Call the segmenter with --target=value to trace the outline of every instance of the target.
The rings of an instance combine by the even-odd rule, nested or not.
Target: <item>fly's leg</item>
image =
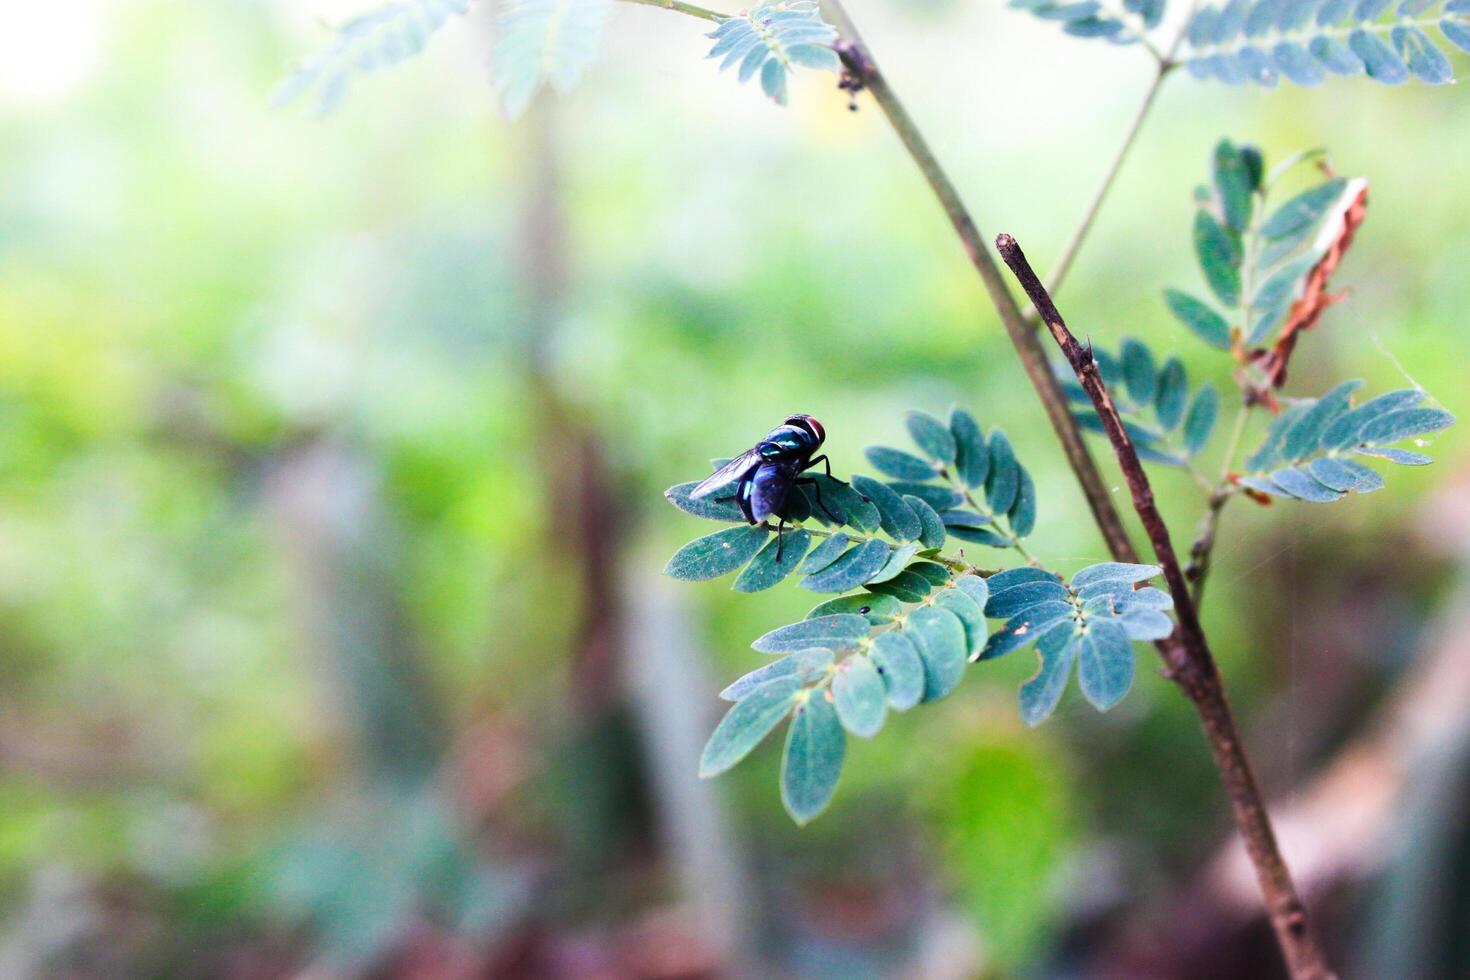
[[[779,565],[781,561],[784,542],[784,529],[786,525],[785,517],[781,517],[778,522],[778,544],[775,562]]]
[[[809,460],[801,469],[804,471],[815,467],[817,463],[823,463],[826,476],[835,480],[832,474],[830,460],[827,454],[823,454]],[[837,481],[845,485],[845,481]]]
[[[813,478],[808,477],[804,478],[800,478],[794,481],[794,485],[810,485],[813,489],[818,506],[822,509],[829,519],[839,526],[845,523],[845,520],[834,515],[824,502],[821,495],[820,488],[820,484]]]

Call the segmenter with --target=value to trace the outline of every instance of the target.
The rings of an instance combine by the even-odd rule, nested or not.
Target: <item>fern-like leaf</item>
[[[500,20],[500,36],[495,47],[495,63],[504,111],[513,118],[524,112],[539,89],[547,84],[563,95],[577,84],[597,54],[604,22],[612,0],[514,0]]]
[[[361,14],[333,28],[333,39],[317,52],[299,62],[292,73],[278,86],[271,99],[272,106],[279,108],[291,103],[311,90],[316,89],[315,114],[324,115],[335,109],[345,95],[349,80],[354,73],[367,73],[405,61],[422,50],[429,38],[443,26],[451,14],[465,14],[470,0],[397,0]]]
[[[1041,19],[1061,24],[1064,32],[1077,37],[1104,39],[1116,44],[1128,44],[1140,41],[1162,21],[1167,0],[1122,0],[1121,5],[1100,0],[1010,0],[1009,7],[1024,10]]]
[[[1413,77],[1431,85],[1453,81],[1452,65],[1425,29],[1435,28],[1450,45],[1470,51],[1470,0],[1335,0],[1231,0],[1199,8],[1187,27],[1188,50],[1180,60],[1195,77],[1236,85],[1248,82],[1272,88],[1281,78],[1304,87],[1320,84],[1330,75],[1364,75],[1383,84],[1400,84]]]
[[[738,15],[727,18],[708,36],[716,41],[708,56],[722,58],[721,71],[738,63],[738,79],[743,83],[759,72],[763,92],[778,104],[785,105],[787,101],[787,78],[792,66],[834,71],[840,69],[840,61],[832,46],[838,37],[837,31],[822,19],[817,4],[811,0],[774,0],[761,3]]]

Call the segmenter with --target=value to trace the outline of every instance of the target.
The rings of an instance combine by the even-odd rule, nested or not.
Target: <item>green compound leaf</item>
[[[1352,52],[1361,60],[1368,77],[1385,84],[1394,85],[1405,83],[1410,76],[1407,66],[1396,52],[1378,36],[1361,29],[1353,31],[1348,37],[1347,43]]]
[[[986,580],[974,574],[966,574],[955,579],[953,585],[966,594],[983,610],[988,601],[989,591],[989,586]]]
[[[1155,416],[1165,431],[1173,431],[1183,420],[1189,397],[1187,374],[1183,365],[1177,358],[1171,357],[1158,374],[1158,381],[1155,392],[1154,405]]]
[[[866,534],[871,534],[879,530],[881,517],[876,507],[848,484],[822,474],[809,473],[806,475],[817,482],[815,488],[827,510],[817,504],[817,493],[812,493],[813,486],[801,486],[797,488],[807,493],[811,512],[814,516],[825,520],[826,510],[841,519],[842,523]]]
[[[925,670],[918,651],[903,632],[889,631],[880,634],[875,638],[869,650],[869,656],[883,679],[887,690],[888,704],[896,710],[903,711],[913,707],[922,697],[925,686]]]
[[[1187,412],[1183,429],[1183,446],[1190,456],[1197,454],[1208,442],[1218,419],[1219,403],[1219,393],[1212,385],[1203,385],[1196,393]]]
[[[1044,581],[1059,581],[1058,576],[1044,569],[1027,566],[1023,566],[997,572],[986,580],[989,590],[992,594],[1011,587],[1029,582]]]
[[[795,652],[744,675],[724,689],[719,696],[723,700],[735,702],[741,701],[762,685],[772,680],[791,678],[804,682],[813,680],[820,676],[833,661],[832,651],[824,648],[811,648]]]
[[[1267,479],[1287,495],[1302,500],[1321,503],[1334,502],[1342,498],[1343,494],[1327,487],[1319,482],[1303,469],[1291,468],[1283,468],[1272,472]]]
[[[334,110],[345,96],[350,78],[402,63],[420,52],[451,15],[464,15],[468,9],[468,0],[401,0],[383,4],[376,9],[360,14],[333,28],[333,38],[318,51],[298,62],[291,74],[280,83],[270,99],[271,108],[282,108],[316,88],[315,116],[323,116]]]
[[[905,416],[905,422],[911,437],[924,454],[941,464],[947,465],[955,462],[957,453],[956,441],[949,428],[934,417],[920,411],[908,411]]]
[[[827,808],[836,787],[845,757],[845,735],[835,709],[822,692],[815,692],[796,710],[788,731],[782,763],[781,790],[783,805],[798,825],[804,825]]]
[[[1157,565],[1113,562],[1105,562],[1089,566],[1076,573],[1071,580],[1072,588],[1079,591],[1085,590],[1101,582],[1118,581],[1130,584],[1145,581],[1162,573],[1162,569]]]
[[[1288,239],[1310,230],[1342,196],[1347,184],[1347,179],[1338,178],[1303,192],[1289,200],[1272,213],[1259,230],[1260,235],[1269,241]]]
[[[764,527],[741,526],[726,529],[701,537],[679,549],[664,568],[665,574],[678,579],[696,581],[718,578],[739,568],[752,559],[761,548],[769,531]]]
[[[788,653],[818,647],[836,650],[855,646],[870,631],[870,624],[866,616],[854,614],[834,614],[815,617],[771,631],[754,641],[751,648],[764,653]]]
[[[1424,31],[1414,25],[1401,25],[1393,28],[1391,37],[1395,52],[1402,58],[1411,73],[1421,81],[1435,85],[1451,83],[1454,79],[1453,70],[1449,61]]]
[[[1363,446],[1354,449],[1357,453],[1368,456],[1386,459],[1401,465],[1427,465],[1432,463],[1432,459],[1425,455],[1403,450],[1386,448],[1374,448]]]
[[[946,539],[944,523],[935,509],[923,499],[907,493],[902,498],[919,519],[921,527],[919,541],[925,549],[939,549],[944,546]]]
[[[869,583],[863,587],[875,593],[890,596],[902,602],[921,602],[932,589],[927,579],[913,571],[905,570],[889,581]]]
[[[1076,37],[1102,39],[1115,44],[1136,43],[1161,21],[1166,0],[1124,0],[1121,8],[1133,16],[1123,17],[1116,8],[1105,9],[1095,0],[1010,0],[1009,7],[1026,11],[1043,20],[1059,23],[1066,34]]]
[[[802,573],[807,574],[818,572],[828,567],[840,557],[846,550],[850,540],[845,533],[838,532],[829,537],[810,552],[799,568]]]
[[[988,618],[1009,618],[1024,612],[1031,607],[1047,601],[1066,599],[1069,595],[1067,587],[1058,580],[1027,582],[997,590],[992,581],[992,589],[984,611]]]
[[[932,607],[921,607],[910,614],[905,632],[918,651],[925,668],[924,701],[933,701],[947,696],[962,679],[967,660],[967,639],[962,621],[951,610]]]
[[[1240,267],[1242,256],[1238,240],[1207,212],[1202,210],[1196,213],[1194,228],[1194,241],[1197,259],[1206,281],[1219,300],[1227,306],[1236,306],[1240,298]]]
[[[937,473],[934,465],[921,458],[900,450],[881,446],[872,446],[865,449],[865,456],[876,469],[885,475],[898,480],[913,481],[922,481],[932,479]]]
[[[1090,623],[1078,646],[1079,667],[1078,672],[1080,687],[1085,697],[1099,710],[1108,710],[1124,697],[1131,687],[1134,671],[1134,654],[1129,636],[1122,626],[1106,620]]]
[[[1246,229],[1251,219],[1254,187],[1259,180],[1259,171],[1252,172],[1245,155],[1228,140],[1222,140],[1215,148],[1213,163],[1213,180],[1216,199],[1226,226],[1238,233]]]
[[[1191,49],[1179,59],[1197,79],[1214,78],[1233,85],[1251,81],[1266,87],[1275,86],[1278,75],[1300,85],[1319,85],[1328,73],[1339,75],[1365,74],[1383,84],[1401,84],[1412,76],[1432,85],[1452,81],[1452,70],[1442,51],[1421,26],[1436,23],[1445,40],[1459,47],[1470,47],[1466,29],[1468,11],[1455,0],[1402,0],[1390,18],[1383,18],[1393,0],[1261,0],[1250,7],[1242,0],[1230,0],[1225,4],[1200,6],[1188,24],[1186,35]],[[1422,16],[1439,5],[1443,10],[1440,18]]]
[[[791,67],[798,65],[819,70],[839,71],[840,61],[832,47],[838,36],[836,30],[822,19],[816,3],[805,0],[773,0],[758,4],[720,22],[719,26],[707,36],[716,42],[707,57],[721,59],[720,70],[738,65],[737,77],[742,84],[759,73],[764,93],[780,106],[787,104],[787,78]]]
[[[1434,408],[1416,408],[1386,413],[1368,422],[1357,435],[1362,444],[1381,445],[1396,442],[1406,438],[1424,435],[1447,428],[1455,422],[1455,416],[1448,411]]]
[[[1362,493],[1372,492],[1385,486],[1384,480],[1378,473],[1355,461],[1330,457],[1321,457],[1311,462],[1307,468],[1311,476],[1320,483],[1334,490],[1342,492],[1356,491]]]
[[[850,549],[833,563],[822,570],[806,577],[800,583],[801,588],[816,592],[847,592],[863,584],[879,574],[889,560],[890,546],[879,539],[870,539]]]
[[[1010,511],[1020,487],[1020,477],[1019,466],[1009,439],[1002,430],[993,429],[989,441],[989,470],[985,484],[987,501],[993,513],[1006,513]]]
[[[1070,623],[1060,623],[1043,634],[1036,643],[1041,662],[1037,674],[1023,685],[1020,691],[1020,714],[1025,724],[1035,727],[1051,715],[1064,692],[1080,647],[1080,637]]]
[[[770,680],[750,691],[730,709],[710,737],[701,756],[699,774],[701,778],[711,778],[729,769],[746,756],[792,709],[802,688],[802,681],[793,675]]]
[[[948,568],[939,563],[924,561],[919,561],[908,567],[908,571],[918,574],[927,579],[930,584],[936,587],[944,587],[950,584],[951,574]]]
[[[884,566],[878,573],[868,580],[868,584],[881,583],[895,578],[905,570],[908,563],[917,553],[919,549],[919,542],[911,542],[892,552],[888,560]]]
[[[537,91],[548,85],[563,95],[573,89],[597,55],[606,16],[612,5],[611,0],[514,0],[501,16],[494,54],[494,62],[505,113],[512,118],[519,116],[529,107]]]
[[[1018,464],[1019,484],[1015,500],[1007,516],[1013,533],[1018,538],[1024,538],[1030,535],[1034,529],[1037,515],[1037,502],[1035,485],[1028,471]]]
[[[1072,620],[1077,612],[1076,607],[1069,601],[1051,600],[1031,607],[1011,619],[999,630],[992,633],[978,660],[994,659],[1031,643],[1061,622]]]
[[[853,614],[865,616],[873,626],[885,625],[894,621],[902,614],[902,605],[898,600],[890,596],[876,594],[869,592],[862,592],[829,600],[819,604],[808,613],[806,618],[810,619],[828,615],[843,614]]]
[[[795,571],[810,545],[812,538],[809,532],[801,530],[783,532],[780,540],[773,539],[767,543],[736,579],[732,589],[739,592],[753,593],[774,587]],[[781,557],[777,561],[778,551]]]
[[[956,469],[960,477],[969,488],[977,488],[984,484],[989,470],[990,460],[989,449],[980,426],[969,412],[956,407],[951,410],[949,426],[957,451]]]
[[[1121,347],[1121,360],[1125,387],[1129,397],[1137,405],[1148,405],[1154,401],[1156,386],[1158,379],[1156,366],[1151,352],[1146,345],[1132,338],[1125,338]]]
[[[1231,344],[1230,327],[1226,319],[1204,302],[1182,291],[1170,288],[1164,292],[1166,302],[1173,313],[1186,327],[1207,344],[1221,350],[1229,350]]]
[[[925,484],[902,481],[888,483],[889,488],[903,496],[915,496],[929,504],[937,512],[943,512],[958,506],[963,502],[963,497],[951,487],[934,484]]]
[[[745,519],[738,506],[734,501],[717,501],[707,497],[692,500],[690,494],[701,481],[691,481],[673,486],[665,491],[665,496],[674,506],[691,515],[708,519],[726,521],[736,523],[744,523]]]
[[[1356,379],[1342,382],[1320,398],[1287,429],[1282,440],[1281,457],[1287,460],[1299,460],[1316,451],[1328,427],[1349,410],[1353,393],[1362,385],[1362,381]]]
[[[1358,407],[1349,409],[1350,398],[1361,382],[1344,382],[1317,400],[1295,404],[1281,413],[1268,429],[1262,446],[1245,461],[1246,475],[1237,478],[1242,485],[1267,494],[1318,503],[1338,501],[1349,492],[1371,492],[1384,487],[1382,477],[1357,462],[1337,455],[1347,450],[1400,463],[1420,466],[1431,461],[1427,456],[1403,450],[1382,448],[1379,444],[1415,437],[1445,428],[1456,420],[1442,409],[1417,407],[1423,393],[1408,389],[1382,395]]]
[[[1376,397],[1341,416],[1324,432],[1320,445],[1324,450],[1345,449],[1362,442],[1361,433],[1369,423],[1385,415],[1417,406],[1423,399],[1423,393],[1414,389],[1403,389]]]
[[[842,726],[853,735],[863,738],[872,738],[881,730],[886,717],[888,692],[875,664],[866,655],[852,655],[839,665],[831,683],[834,707]]]
[[[853,488],[868,498],[878,509],[881,529],[896,541],[903,542],[913,541],[919,537],[923,529],[919,518],[900,496],[885,484],[865,476],[854,476],[852,480]]]
[[[957,588],[947,588],[937,594],[933,601],[935,606],[952,612],[959,618],[963,626],[967,644],[967,659],[973,661],[985,647],[989,632],[983,606],[977,603],[968,592]]]

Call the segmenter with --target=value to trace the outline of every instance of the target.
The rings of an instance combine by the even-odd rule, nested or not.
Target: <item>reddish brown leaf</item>
[[[1282,388],[1286,380],[1288,364],[1301,334],[1315,326],[1326,308],[1342,299],[1346,293],[1328,293],[1328,284],[1366,215],[1368,188],[1364,182],[1361,190],[1341,214],[1334,238],[1318,262],[1307,275],[1302,296],[1293,304],[1274,347],[1251,352],[1250,358],[1263,374],[1263,382],[1255,393],[1258,400],[1270,406],[1274,402],[1269,390]]]

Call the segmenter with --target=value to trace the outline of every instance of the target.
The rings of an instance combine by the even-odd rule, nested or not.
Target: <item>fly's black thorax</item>
[[[757,449],[762,458],[771,461],[794,461],[803,460],[816,451],[820,442],[813,434],[802,428],[792,425],[783,425],[773,430],[758,444]]]

